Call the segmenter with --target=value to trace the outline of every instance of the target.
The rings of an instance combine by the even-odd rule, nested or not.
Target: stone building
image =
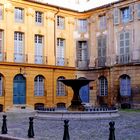
[[[109,106],[120,105],[123,107],[140,107],[140,101],[140,44],[139,36],[140,34],[140,0],[123,0],[114,2],[80,12],[76,9],[72,9],[52,4],[46,3],[42,0],[1,0],[0,3],[0,109],[6,111],[18,108],[33,108],[39,105],[43,105],[46,107],[69,107],[73,93],[69,87],[65,87],[58,79],[81,78],[95,79],[95,81],[84,87],[80,91],[80,95],[83,102],[95,106]],[[85,1],[85,3],[92,2],[90,1]]]

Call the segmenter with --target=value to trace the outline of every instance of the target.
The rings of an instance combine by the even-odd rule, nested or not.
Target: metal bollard
[[[33,138],[34,136],[34,131],[33,124],[33,120],[34,118],[33,117],[29,117],[29,123],[28,136],[29,138]]]
[[[109,122],[110,128],[109,127],[110,132],[109,136],[109,140],[115,140],[115,131],[114,133],[115,129],[114,127],[115,123],[114,121],[111,122]]]
[[[70,140],[68,127],[70,126],[68,124],[69,120],[64,120],[64,131],[63,140]]]
[[[4,115],[3,116],[3,121],[1,133],[3,134],[7,134],[7,125],[6,121],[7,121],[6,117],[8,116]]]

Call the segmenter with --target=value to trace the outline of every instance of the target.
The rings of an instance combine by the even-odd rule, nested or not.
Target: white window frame
[[[35,41],[34,39],[35,43],[34,41],[35,45],[35,63],[38,64],[42,64],[43,62],[43,51],[44,45],[43,40],[43,36],[41,35],[36,34],[35,37]]]
[[[87,19],[78,19],[78,31],[81,33],[86,33],[87,31],[88,26]]]
[[[58,29],[62,29],[62,31],[65,27],[65,18],[61,16],[57,16],[57,25]]]
[[[100,96],[107,96],[108,94],[108,83],[106,78],[102,76],[102,77],[99,78],[99,92]]]
[[[78,45],[77,48],[78,46],[77,51],[77,60],[80,61],[87,61],[88,59],[88,42],[86,41],[78,41]]]
[[[14,32],[14,61],[17,62],[23,62],[24,60],[24,33],[20,32]]]
[[[15,21],[18,22],[23,22],[24,16],[24,12],[23,14],[24,11],[25,10],[19,7],[15,7]]]
[[[38,24],[42,25],[43,23],[43,13],[39,11],[35,11],[35,23]]]
[[[39,75],[35,77],[34,82],[34,95],[37,96],[44,96],[44,90],[45,92],[44,87],[45,89],[44,81],[45,81],[43,76]]]
[[[56,57],[56,65],[60,66],[64,66],[65,64],[65,39],[59,38],[57,38],[57,44]]]
[[[58,76],[57,82],[56,95],[59,96],[66,96],[66,94],[65,85],[60,81],[58,80],[61,79],[65,79],[65,77],[61,76],[59,78]]]
[[[103,15],[99,17],[99,29],[102,30],[106,29],[107,27],[107,22],[106,15]]]

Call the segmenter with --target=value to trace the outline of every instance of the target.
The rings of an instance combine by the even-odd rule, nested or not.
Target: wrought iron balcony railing
[[[28,62],[28,55],[26,54],[18,53],[14,53],[14,62],[24,63]]]
[[[6,52],[0,52],[0,60],[1,62],[6,61]]]
[[[69,64],[69,59],[68,58],[56,57],[56,65],[59,66],[68,66]]]
[[[48,61],[47,56],[35,55],[35,64],[48,64]]]

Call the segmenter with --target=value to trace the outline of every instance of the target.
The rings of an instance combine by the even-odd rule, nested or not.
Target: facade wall
[[[56,96],[56,82],[58,77],[63,76],[66,78],[75,78],[84,77],[90,79],[95,79],[95,81],[89,84],[89,103],[97,106],[103,103],[111,106],[120,102],[119,95],[119,90],[120,86],[119,79],[121,75],[128,75],[131,80],[131,90],[133,103],[140,103],[139,90],[139,76],[140,48],[139,32],[140,28],[139,26],[140,22],[140,15],[138,17],[138,12],[140,13],[140,8],[138,9],[139,0],[133,0],[122,1],[87,11],[82,13],[58,7],[43,4],[31,1],[15,0],[0,0],[0,7],[2,10],[2,19],[0,16],[0,31],[3,31],[3,36],[0,54],[0,73],[4,78],[4,94],[0,98],[0,104],[4,105],[4,109],[6,110],[13,107],[13,79],[18,74],[25,76],[26,82],[26,106],[33,107],[35,103],[42,103],[46,106],[53,107],[57,105],[57,103],[65,103],[69,107],[72,96],[72,91],[68,86],[66,89],[66,96]],[[14,33],[17,32],[23,34],[23,51],[22,55],[24,59],[20,62],[15,62],[15,48]],[[34,97],[34,77],[41,74],[45,79],[45,93],[43,97]],[[39,51],[36,51],[35,46],[35,35],[43,37],[43,48],[41,58],[43,60],[41,64],[36,64],[35,58]],[[100,96],[100,84],[99,79],[103,75],[107,81],[107,96]],[[21,8],[23,12],[23,22],[15,21],[15,8]],[[41,24],[36,24],[35,20],[36,16],[35,12],[41,12]],[[125,38],[124,45],[121,46],[120,33],[124,33]],[[132,18],[124,22],[122,19],[124,13],[124,18],[132,16]],[[117,14],[117,23],[115,23],[115,17]],[[61,58],[57,57],[59,52]],[[126,33],[129,32],[129,38]],[[60,21],[57,20],[59,16]],[[130,13],[125,16],[129,11]],[[116,10],[119,13],[115,13]],[[80,30],[81,26],[83,30]]]

